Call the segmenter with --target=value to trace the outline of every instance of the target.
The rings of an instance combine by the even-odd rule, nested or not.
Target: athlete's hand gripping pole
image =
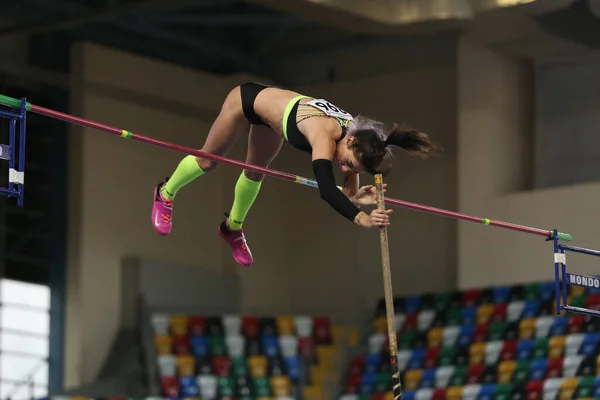
[[[395,325],[395,317],[391,276],[387,226],[380,226],[380,243],[382,262],[382,266],[386,312],[390,358],[392,377],[392,384],[394,400],[398,400],[402,399],[402,389],[400,379],[400,373],[397,360],[397,345]],[[381,210],[385,210],[384,192],[382,176],[381,174],[374,175],[375,181],[377,208]]]

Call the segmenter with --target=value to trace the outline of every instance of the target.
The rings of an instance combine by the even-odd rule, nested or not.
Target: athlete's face
[[[337,149],[335,161],[336,161],[338,166],[344,173],[353,172],[360,173],[364,172],[362,167],[359,161],[354,153],[350,147],[354,140],[354,137],[350,136],[345,138],[339,142]]]

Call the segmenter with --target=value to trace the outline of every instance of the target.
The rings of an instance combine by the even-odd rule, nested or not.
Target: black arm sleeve
[[[346,195],[336,186],[333,172],[332,161],[325,159],[315,159],[312,163],[314,174],[319,187],[321,198],[325,201],[340,214],[352,221],[360,211],[360,209],[350,201]]]

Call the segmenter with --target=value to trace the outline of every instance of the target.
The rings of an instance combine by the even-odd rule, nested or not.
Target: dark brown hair
[[[391,160],[393,156],[389,146],[397,146],[403,149],[410,154],[424,159],[435,153],[439,147],[430,139],[428,135],[415,129],[407,128],[394,124],[392,130],[387,134],[383,133],[387,137],[384,141],[382,134],[378,128],[381,125],[371,122],[370,126],[360,129],[355,130],[350,134],[356,138],[350,147],[368,173],[373,174],[387,174],[391,169],[392,165]]]

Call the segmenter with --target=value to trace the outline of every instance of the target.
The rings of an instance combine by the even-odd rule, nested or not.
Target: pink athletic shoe
[[[155,230],[161,235],[166,236],[171,232],[172,222],[172,201],[163,197],[160,190],[165,183],[159,183],[154,190],[154,203],[152,211],[152,223]]]
[[[245,267],[250,267],[253,262],[252,254],[248,246],[242,229],[238,230],[231,230],[228,225],[228,218],[221,223],[218,229],[219,234],[231,248],[234,259],[241,265]]]

